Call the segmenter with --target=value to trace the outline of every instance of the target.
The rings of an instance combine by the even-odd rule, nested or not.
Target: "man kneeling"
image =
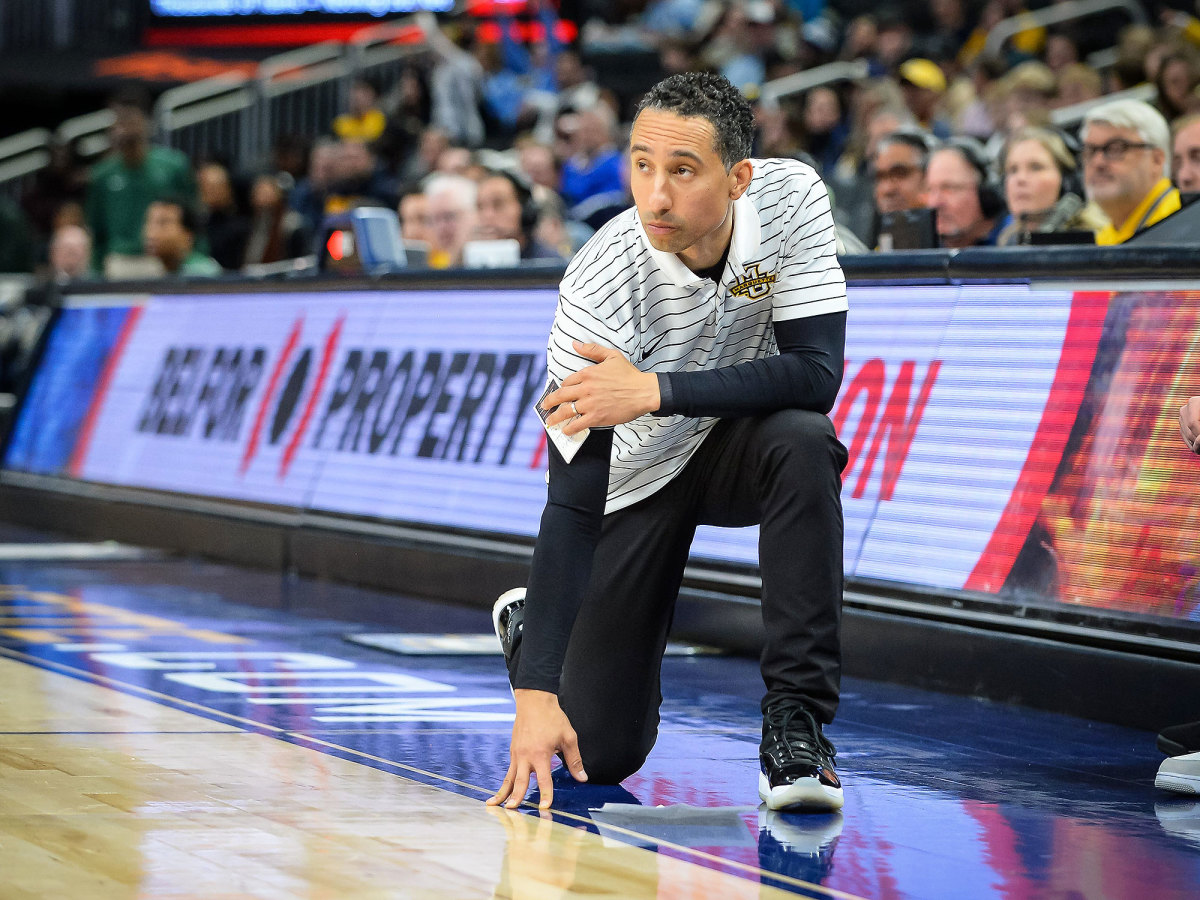
[[[494,610],[517,706],[507,776],[489,804],[519,806],[535,774],[544,809],[552,805],[551,760],[558,752],[575,779],[614,784],[639,770],[658,736],[661,659],[696,525],[759,526],[766,642],[760,665],[765,682],[759,794],[771,809],[837,809],[844,803],[830,745],[821,728],[834,717],[839,695],[843,532],[839,477],[847,458],[828,418],[842,378],[847,299],[826,189],[812,168],[793,160],[751,160],[752,114],[742,95],[723,77],[690,73],[670,77],[651,89],[639,106],[629,144],[634,207],[607,223],[575,256],[564,275],[547,353],[552,392],[543,399],[547,428],[581,440],[568,461],[551,440],[549,487],[527,589],[504,595]]]

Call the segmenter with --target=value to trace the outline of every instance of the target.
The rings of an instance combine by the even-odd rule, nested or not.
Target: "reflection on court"
[[[589,831],[524,814],[484,808],[483,803],[256,732],[250,732],[8,659],[0,659],[0,734],[0,861],[5,897],[430,897],[693,897],[770,898],[788,895],[769,886],[629,845],[610,842]]]
[[[367,632],[482,634],[490,628],[489,612],[194,561],[164,559],[115,563],[0,563],[0,881],[1,899],[71,897],[487,897],[868,897],[874,900],[1075,896],[1096,900],[1195,898],[1200,876],[1196,804],[1167,802],[1153,789],[1153,735],[1079,719],[848,678],[833,734],[848,801],[842,816],[775,815],[759,807],[755,786],[761,681],[756,660],[731,656],[667,657],[663,669],[665,703],[659,740],[642,770],[616,787],[556,780],[554,820],[485,810],[482,803],[504,775],[513,697],[496,657],[386,652],[346,639]]]

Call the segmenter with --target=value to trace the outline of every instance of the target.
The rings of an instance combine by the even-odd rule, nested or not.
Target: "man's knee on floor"
[[[589,784],[616,784],[637,772],[645,762],[649,752],[649,747],[644,749],[631,743],[618,741],[612,736],[605,740],[581,742],[580,749]]]

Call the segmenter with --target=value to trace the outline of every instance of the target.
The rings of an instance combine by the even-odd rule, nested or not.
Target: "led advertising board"
[[[8,468],[101,482],[526,537],[535,535],[545,494],[545,439],[532,405],[543,386],[546,338],[557,299],[553,289],[429,290],[111,298],[64,309],[16,422],[6,460]],[[1034,289],[1026,285],[851,286],[845,380],[831,416],[851,456],[843,480],[846,574],[922,586],[1004,593],[1187,619],[1200,619],[1195,594],[1200,561],[1189,527],[1200,512],[1195,483],[1197,460],[1180,441],[1174,417],[1188,390],[1185,377],[1200,330],[1200,296],[1183,292],[1122,294]],[[756,562],[756,529],[701,529],[692,556],[735,563]]]
[[[565,45],[573,42],[579,34],[576,22],[558,17],[558,4],[531,4],[523,0],[474,0],[463,5],[452,0],[145,0],[147,27],[142,36],[146,46],[299,46],[326,41],[350,41],[364,29],[384,22],[404,21],[415,14],[460,14],[476,25],[478,38],[486,43],[498,43],[503,37],[517,43],[541,43],[550,39]]]

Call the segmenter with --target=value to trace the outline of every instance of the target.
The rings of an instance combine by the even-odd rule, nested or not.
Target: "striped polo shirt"
[[[695,275],[673,254],[653,249],[634,207],[605,224],[572,259],[561,282],[559,300],[548,344],[548,375],[559,382],[593,362],[573,351],[573,339],[618,348],[639,370],[659,372],[693,371],[730,366],[778,353],[771,322],[847,311],[845,279],[837,258],[833,223],[827,190],[812,167],[791,159],[752,160],[753,174],[748,190],[735,202],[731,247],[720,283]],[[606,514],[648,497],[679,473],[718,419],[645,415],[614,428]]]

